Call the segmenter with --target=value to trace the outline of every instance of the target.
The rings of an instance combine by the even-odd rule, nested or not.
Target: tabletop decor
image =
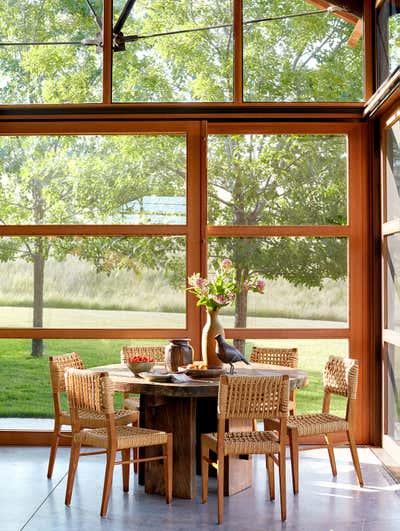
[[[168,371],[173,372],[177,372],[179,366],[186,365],[192,363],[193,359],[193,348],[189,343],[190,339],[171,339],[169,343],[165,348],[165,364]]]
[[[222,361],[217,357],[215,336],[219,334],[224,337],[224,329],[219,319],[219,310],[223,307],[230,305],[235,301],[236,295],[244,289],[258,293],[264,293],[265,285],[265,280],[254,274],[250,274],[246,280],[242,279],[238,282],[237,279],[237,272],[230,259],[226,258],[221,261],[218,272],[217,270],[213,280],[202,278],[198,272],[187,278],[189,286],[187,290],[198,298],[197,306],[205,306],[207,313],[207,321],[202,332],[202,358],[209,368],[217,368],[222,367]]]

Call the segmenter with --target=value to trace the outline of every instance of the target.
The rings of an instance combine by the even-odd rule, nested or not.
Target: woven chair
[[[54,409],[54,427],[48,467],[47,477],[51,479],[53,471],[56,456],[59,443],[61,437],[70,438],[72,436],[61,432],[62,426],[70,426],[72,425],[70,412],[62,410],[61,401],[61,397],[66,391],[64,378],[65,372],[68,368],[83,369],[84,367],[83,361],[77,353],[74,352],[69,354],[49,357],[49,365],[53,399]],[[105,419],[104,415],[96,413],[89,413],[85,411],[80,414],[81,427],[93,428],[105,426]],[[119,425],[125,425],[131,423],[138,424],[138,413],[131,411],[121,410],[116,412],[116,423]]]
[[[299,489],[299,450],[313,449],[317,446],[299,448],[299,438],[320,435],[324,436],[328,452],[333,475],[337,476],[337,471],[332,441],[329,438],[329,434],[341,432],[345,432],[349,441],[351,454],[357,478],[360,486],[363,486],[363,482],[359,460],[353,432],[354,410],[354,405],[356,397],[358,377],[358,362],[354,359],[347,359],[331,356],[326,365],[323,372],[324,395],[322,413],[318,414],[307,414],[289,417],[287,425],[290,447],[292,470],[293,488],[295,495]],[[347,405],[345,419],[329,413],[330,399],[331,394],[347,397]]]
[[[201,442],[202,502],[206,504],[208,493],[208,465],[215,465],[210,458],[210,450],[216,454],[217,474],[218,524],[223,523],[224,456],[233,455],[265,454],[266,458],[270,497],[271,501],[275,498],[274,475],[274,463],[278,465],[279,470],[280,484],[281,517],[283,522],[286,518],[285,442],[286,438],[286,426],[288,411],[289,379],[288,375],[265,377],[221,375],[220,379],[218,399],[218,433],[201,434]],[[267,418],[269,417],[279,419],[278,438],[275,432],[263,431],[226,432],[226,419],[242,419]]]
[[[269,365],[274,365],[293,368],[298,368],[298,348],[279,348],[253,347],[250,356],[250,361],[256,363],[261,363]],[[289,415],[295,415],[295,389],[291,389],[289,397]],[[256,430],[256,423],[255,428]]]
[[[121,364],[125,364],[129,356],[134,356],[138,355],[150,357],[154,358],[156,362],[164,363],[165,355],[165,347],[161,346],[123,346],[121,350],[120,355]],[[139,407],[140,403],[139,397],[135,397],[129,396],[129,393],[124,393],[124,408],[135,411],[139,411]]]
[[[164,474],[166,502],[170,503],[172,499],[172,434],[160,431],[128,426],[116,426],[113,398],[113,384],[107,373],[78,369],[68,369],[65,376],[68,400],[71,413],[73,434],[65,500],[65,505],[70,506],[75,475],[80,455],[97,455],[102,453],[106,454],[106,466],[100,515],[106,516],[113,476],[114,464],[122,464],[123,489],[126,493],[129,489],[129,464],[140,459],[131,459],[131,448],[136,448],[162,445],[162,453],[153,457],[141,458],[140,462],[159,460],[164,461]],[[90,429],[83,429],[80,423],[81,411],[85,411],[91,414],[104,415],[106,419],[106,427]],[[81,445],[105,449],[80,453]],[[116,461],[116,453],[121,450],[121,461]]]

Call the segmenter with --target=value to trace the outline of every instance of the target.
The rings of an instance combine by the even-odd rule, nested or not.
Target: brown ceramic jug
[[[187,365],[193,362],[193,348],[189,343],[190,339],[173,339],[165,348],[165,361],[166,369],[170,372],[177,372],[179,366]]]

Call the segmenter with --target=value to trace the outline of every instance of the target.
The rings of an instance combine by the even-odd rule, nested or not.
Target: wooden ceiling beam
[[[356,25],[359,20],[362,16],[362,12],[359,11],[359,9],[355,9],[354,2],[346,2],[343,0],[339,2],[338,0],[334,2],[329,2],[325,0],[305,0],[309,3],[313,5],[322,9],[327,9],[330,7],[337,7],[343,9],[348,9],[349,11],[337,11],[332,12],[332,15],[342,19],[352,24]]]

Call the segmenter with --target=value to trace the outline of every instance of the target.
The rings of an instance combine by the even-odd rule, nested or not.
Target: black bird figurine
[[[234,368],[233,363],[240,361],[244,361],[247,365],[251,365],[250,364],[239,350],[234,347],[227,342],[225,340],[221,334],[217,334],[215,338],[218,344],[217,351],[217,356],[223,363],[227,363],[231,366],[230,370],[230,374],[234,374]]]

